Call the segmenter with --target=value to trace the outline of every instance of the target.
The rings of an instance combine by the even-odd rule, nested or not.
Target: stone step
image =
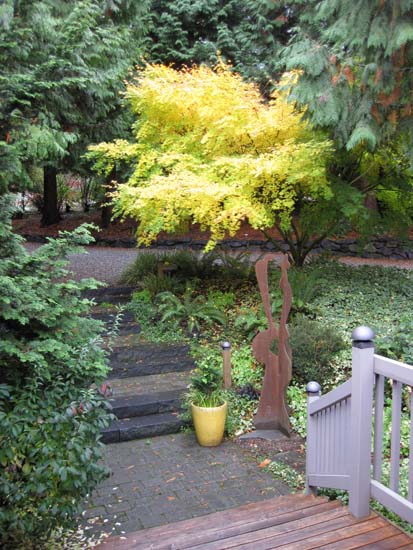
[[[134,314],[129,311],[124,311],[119,314],[118,321],[118,325],[116,335],[123,336],[135,334],[139,334],[141,332],[141,328],[135,318]],[[105,325],[105,331],[106,333],[112,329],[114,325],[114,322],[118,314],[116,311],[108,311],[104,312],[95,312],[91,314],[91,317],[96,320],[102,321]]]
[[[109,324],[113,323],[113,321],[117,314],[116,310],[112,311],[105,311],[93,312],[91,315],[92,318],[104,322],[105,324]],[[133,312],[128,311],[121,312],[120,322],[125,324],[134,323],[136,322]]]
[[[115,304],[124,303],[130,300],[132,294],[136,289],[136,287],[130,286],[121,286],[117,287],[111,287],[101,288],[90,290],[84,292],[83,296],[89,299],[93,299],[97,304],[103,303],[105,302]]]
[[[179,411],[181,407],[181,402],[184,391],[172,390],[171,391],[155,392],[148,394],[133,395],[116,397],[111,399],[112,411],[118,419],[122,419],[156,414],[174,411]]]
[[[127,378],[112,378],[109,382],[110,387],[112,388],[114,397],[138,395],[139,394],[148,394],[154,392],[165,392],[175,390],[186,391],[190,380],[190,375],[188,371],[172,372],[163,374],[143,376]]]
[[[130,348],[126,347],[120,347],[114,348],[110,356],[110,361],[111,371],[108,378],[119,378],[145,376],[170,372],[180,372],[190,370],[194,368],[194,364],[193,360],[189,355],[189,346],[181,344],[171,344],[165,345],[143,343]]]
[[[166,412],[168,413],[156,414],[117,420],[108,428],[102,431],[102,442],[107,443],[116,443],[138,439],[147,438],[179,432],[184,423],[179,417],[177,413]]]

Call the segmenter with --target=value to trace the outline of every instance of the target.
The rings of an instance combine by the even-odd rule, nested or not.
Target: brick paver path
[[[112,476],[97,488],[84,514],[86,525],[95,532],[104,532],[121,534],[194,517],[289,493],[290,489],[286,485],[276,480],[266,471],[260,469],[255,459],[235,443],[226,440],[220,447],[210,448],[199,447],[192,433],[183,433],[142,440],[138,440],[107,446],[105,450],[105,463],[112,471]]]

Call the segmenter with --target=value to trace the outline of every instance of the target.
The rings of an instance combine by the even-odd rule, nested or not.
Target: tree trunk
[[[57,169],[51,166],[44,166],[44,197],[43,212],[41,222],[41,226],[47,226],[59,223],[60,219],[57,196]]]
[[[116,178],[116,170],[117,169],[113,168],[107,178],[106,183],[106,190],[105,197],[101,212],[101,224],[103,228],[107,228],[110,224],[112,216],[112,212],[111,197],[108,195],[114,190],[114,186],[113,182]]]

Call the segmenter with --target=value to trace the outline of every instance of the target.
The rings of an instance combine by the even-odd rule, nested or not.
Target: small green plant
[[[235,303],[236,297],[233,292],[224,292],[220,290],[213,290],[208,293],[208,302],[215,307],[219,309],[224,309],[233,306]]]
[[[263,314],[252,309],[244,309],[244,308],[240,310],[239,314],[236,318],[234,323],[234,327],[240,330],[243,335],[249,340],[253,338],[259,330],[265,329],[268,324],[266,319]]]
[[[224,401],[224,394],[222,388],[222,370],[213,363],[210,362],[206,356],[196,362],[196,368],[192,371],[188,394],[187,395],[187,401],[201,407],[213,407],[220,406]]]
[[[300,472],[291,467],[290,465],[281,461],[271,461],[266,468],[271,472],[275,479],[279,480],[283,482],[287,485],[295,492],[304,489],[305,485],[305,476]]]
[[[263,367],[256,362],[253,356],[251,345],[241,345],[243,346],[233,348],[231,359],[232,368],[231,375],[233,384],[239,388],[247,385],[251,385],[255,388],[260,388],[262,384],[263,372]]]
[[[258,403],[258,399],[251,399],[250,396],[240,395],[240,393],[233,390],[227,390],[225,393],[225,398],[228,403],[228,412],[226,424],[226,430],[229,436],[238,436],[244,433],[250,432],[254,427],[253,419],[257,409]]]
[[[307,429],[307,400],[305,387],[302,387],[294,385],[290,385],[287,389],[287,397],[290,414],[290,421],[292,429],[299,435],[304,438],[306,437]]]
[[[192,289],[187,289],[182,299],[170,292],[164,292],[158,296],[159,310],[162,316],[160,322],[171,321],[177,326],[183,324],[186,328],[189,334],[199,333],[202,323],[209,325],[214,321],[225,325],[226,319],[224,313],[208,302],[204,296],[200,295],[193,297]]]

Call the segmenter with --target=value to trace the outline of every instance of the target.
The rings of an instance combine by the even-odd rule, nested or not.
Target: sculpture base
[[[266,430],[260,429],[242,435],[238,438],[242,440],[255,439],[261,439],[275,441],[287,440],[290,438],[282,432],[278,430],[264,429]]]

